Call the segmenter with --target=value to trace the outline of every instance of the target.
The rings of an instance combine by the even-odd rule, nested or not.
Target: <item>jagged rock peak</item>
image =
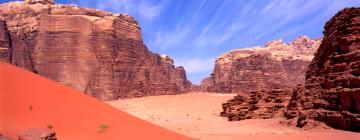
[[[297,38],[292,42],[291,41],[291,45],[292,45],[297,49],[299,50],[313,47],[315,45],[319,45],[320,41],[321,43],[322,38],[312,39],[308,38],[310,37],[304,36],[300,36]],[[307,48],[302,48],[305,47]]]
[[[38,4],[36,3],[45,4],[54,4],[54,0],[25,0],[23,1],[27,4]]]
[[[272,48],[281,46],[286,45],[287,45],[282,39],[279,39],[271,41],[267,43],[266,43],[265,47]]]
[[[262,54],[267,53],[271,54],[272,58],[275,59],[279,60],[284,59],[298,59],[303,60],[305,59],[311,61],[312,57],[313,59],[313,54],[319,45],[320,45],[321,39],[310,39],[309,37],[305,36],[300,36],[292,42],[288,43],[286,43],[281,39],[276,40],[268,42],[265,46],[258,46],[251,48],[236,49],[227,53],[225,53],[219,57],[218,57],[217,61],[222,62],[226,62],[238,59],[243,58],[249,57],[255,54]]]
[[[174,64],[174,62],[172,58],[169,56],[164,54],[160,56],[162,61],[170,64]]]

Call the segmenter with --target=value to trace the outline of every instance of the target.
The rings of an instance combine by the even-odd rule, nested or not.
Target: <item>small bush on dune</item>
[[[53,129],[54,128],[52,124],[48,124],[47,127],[49,129]]]
[[[33,106],[31,106],[33,105],[29,106],[29,111],[33,110]]]
[[[102,133],[109,128],[109,125],[107,124],[103,124],[99,125],[98,129],[99,127],[99,133]]]

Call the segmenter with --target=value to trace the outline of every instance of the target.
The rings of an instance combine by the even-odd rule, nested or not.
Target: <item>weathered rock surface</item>
[[[312,40],[305,36],[301,36],[290,43],[285,43],[281,40],[272,41],[266,44],[265,47],[259,47],[235,50],[224,54],[217,59],[214,70],[210,77],[204,79],[201,83],[201,89],[204,91],[226,93],[242,93],[254,90],[270,90],[276,88],[291,88],[299,84],[303,84],[305,77],[305,71],[310,62],[313,57],[313,54],[320,44],[321,39]]]
[[[36,3],[45,4],[54,4],[54,1],[52,0],[25,0],[23,1],[27,4],[38,4]]]
[[[360,131],[360,8],[346,8],[338,13],[325,24],[324,37],[322,42],[306,72],[306,79],[305,86],[295,89],[288,107],[288,111],[284,115],[290,119],[294,118],[298,120],[297,126],[301,127],[306,125],[306,119],[321,121],[332,127],[345,130]]]
[[[228,117],[229,121],[235,121],[247,119],[267,119],[275,117],[282,117],[286,109],[286,105],[287,105],[290,99],[291,92],[287,90],[274,89],[267,91],[254,91],[247,94],[240,94],[231,99],[225,103],[222,104],[223,110],[224,111],[219,114],[224,117]]]
[[[1,61],[10,61],[10,63],[51,79],[103,100],[111,100],[119,98],[138,97],[151,95],[174,94],[187,92],[192,85],[186,78],[185,72],[183,67],[175,67],[169,57],[163,59],[160,55],[150,52],[144,44],[142,39],[140,27],[133,17],[123,14],[115,14],[108,12],[93,9],[83,8],[72,5],[64,5],[52,4],[53,0],[26,0],[25,3],[21,2],[13,2],[0,5],[0,14],[3,18],[0,22],[0,45]]]
[[[18,138],[20,140],[57,140],[56,134],[53,130],[49,129],[41,128],[32,128],[23,131],[19,133]]]
[[[10,41],[9,39],[9,35],[7,29],[6,22],[5,22],[3,17],[0,16],[0,62],[10,62],[11,56],[10,58],[11,53],[10,55],[11,50],[10,52],[10,47],[11,43],[8,41]]]

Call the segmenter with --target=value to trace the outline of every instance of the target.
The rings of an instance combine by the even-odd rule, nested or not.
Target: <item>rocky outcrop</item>
[[[266,91],[254,91],[248,94],[240,94],[231,99],[225,103],[222,104],[223,111],[219,114],[224,117],[228,117],[229,121],[235,121],[247,119],[267,119],[275,117],[279,117],[283,116],[287,104],[290,99],[291,92],[286,90],[276,89]]]
[[[302,84],[305,80],[305,72],[308,65],[313,57],[313,54],[320,44],[321,39],[312,40],[305,36],[301,36],[290,43],[286,43],[281,40],[272,41],[266,44],[265,47],[259,47],[235,50],[224,54],[217,59],[214,70],[210,77],[204,79],[201,83],[201,89],[204,91],[226,93],[240,93],[249,92],[255,90],[270,90],[276,88],[291,88],[299,84]]]
[[[52,0],[25,0],[23,1],[27,4],[38,4],[36,3],[45,4],[54,4],[54,1]]]
[[[192,85],[186,78],[185,72],[183,67],[175,67],[170,57],[164,59],[160,55],[150,52],[144,44],[142,39],[140,27],[134,18],[125,14],[114,14],[109,12],[92,9],[84,8],[72,5],[63,5],[53,4],[53,0],[27,0],[24,2],[13,2],[0,5],[0,14],[3,18],[0,22],[0,43],[1,61],[10,61],[10,63],[51,79],[103,100],[111,100],[119,98],[138,97],[152,95],[171,94],[175,94],[187,92]]]
[[[18,140],[57,140],[56,134],[53,130],[49,129],[41,128],[32,128],[23,131],[19,133]]]
[[[297,126],[300,127],[307,125],[307,120],[315,120],[323,122],[332,127],[345,130],[360,131],[360,8],[346,8],[338,13],[326,23],[324,33],[324,38],[312,61],[307,70],[305,86],[295,89],[288,106],[288,110],[284,115],[289,119],[297,119]]]

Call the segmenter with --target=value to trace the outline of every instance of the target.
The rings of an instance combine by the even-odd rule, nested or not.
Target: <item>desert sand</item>
[[[157,140],[164,139],[182,139],[186,140],[191,138],[169,131],[160,127],[141,120],[114,108],[106,104],[99,100],[55,82],[20,68],[8,64],[0,63],[0,133],[11,137],[15,139],[20,131],[31,128],[45,128],[50,125],[55,132],[59,140],[111,140],[128,139],[132,140],[157,139]],[[106,128],[101,126],[107,126]]]
[[[174,95],[168,95],[137,98],[112,101],[108,101],[107,103],[121,110],[147,121],[176,132],[195,138],[207,140],[230,140],[234,139],[251,140],[276,139],[279,140],[339,140],[356,140],[360,139],[360,133],[331,129],[319,129],[321,128],[305,130],[299,128],[280,125],[279,122],[283,119],[279,118],[264,120],[247,120],[231,122],[218,114],[222,111],[221,104],[235,95],[235,94],[196,93],[188,93],[190,94]]]
[[[284,126],[279,124],[281,118],[277,118],[268,120],[246,120],[234,122],[227,121],[227,118],[218,116],[221,109],[221,104],[236,94],[195,93],[146,97],[111,101],[105,102],[115,107],[114,108],[96,99],[55,82],[11,65],[0,63],[0,90],[2,91],[0,95],[0,131],[1,133],[15,138],[18,132],[25,129],[32,128],[42,128],[52,125],[54,130],[57,134],[58,139],[70,140],[77,139],[95,140],[104,139],[191,139],[188,137],[210,140],[228,140],[232,139],[253,140],[271,139],[286,140],[290,139],[299,140],[305,139],[328,140],[336,140],[340,139],[353,140],[360,139],[360,133],[351,132],[332,129],[314,129],[306,130],[293,127]],[[105,124],[110,127],[102,132],[99,131],[99,125]],[[129,113],[142,119],[138,119],[121,111]],[[147,122],[157,124],[153,125]]]

